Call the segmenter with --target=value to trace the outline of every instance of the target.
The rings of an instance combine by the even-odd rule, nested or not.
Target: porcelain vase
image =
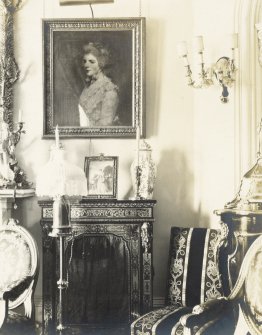
[[[156,165],[152,158],[152,151],[150,146],[142,139],[139,151],[139,155],[137,154],[131,166],[131,175],[134,194],[134,199],[152,199],[153,197],[154,185],[156,177]]]

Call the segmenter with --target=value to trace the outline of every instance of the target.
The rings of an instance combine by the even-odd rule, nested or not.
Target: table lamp
[[[65,327],[63,317],[63,292],[68,286],[68,281],[64,279],[64,239],[71,234],[70,213],[70,199],[82,198],[81,196],[87,195],[87,182],[84,171],[77,166],[67,161],[64,156],[64,150],[59,141],[58,125],[55,132],[56,136],[56,144],[51,147],[51,151],[50,158],[47,164],[42,167],[37,176],[36,181],[36,194],[41,197],[48,197],[53,199],[53,222],[52,229],[49,235],[59,239],[59,279],[57,282],[59,293],[59,297],[58,320],[57,330],[62,331]]]
[[[59,136],[58,127],[56,127],[56,143],[51,148],[50,158],[47,164],[42,167],[37,176],[36,181],[36,194],[41,197],[49,197],[53,198],[53,223],[51,235],[54,236],[58,233],[70,227],[70,221],[68,209],[69,201],[70,198],[78,198],[87,195],[87,180],[84,171],[79,167],[69,162],[65,158],[65,153],[59,141]]]

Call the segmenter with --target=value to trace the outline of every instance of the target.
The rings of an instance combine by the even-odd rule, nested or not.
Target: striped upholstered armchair
[[[201,334],[210,335],[228,335],[239,334],[243,335],[247,334],[258,335],[262,335],[262,236],[260,235],[251,245],[245,255],[240,268],[237,280],[229,295],[219,299],[215,299],[194,307],[193,312],[182,316],[180,321],[183,326],[183,334],[197,335]],[[237,321],[237,312],[240,308],[242,317]]]
[[[222,281],[222,277],[219,270],[221,265],[218,259],[223,259],[222,255],[226,253],[225,243],[226,234],[221,230],[201,228],[186,228],[172,227],[171,232],[167,286],[166,305],[162,308],[154,310],[140,317],[131,324],[131,335],[179,335],[184,334],[184,328],[180,322],[180,318],[185,315],[191,313],[194,306],[216,299],[224,295]],[[232,321],[232,327],[234,326]]]

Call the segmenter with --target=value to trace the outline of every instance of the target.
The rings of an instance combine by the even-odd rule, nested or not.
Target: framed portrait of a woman
[[[144,64],[145,32],[145,18],[119,18],[115,19],[47,19],[43,21],[44,90],[44,138],[49,138],[54,136],[56,126],[58,124],[60,136],[64,138],[81,137],[90,137],[113,138],[135,137],[137,126],[141,131],[141,136],[145,136],[145,68]]]

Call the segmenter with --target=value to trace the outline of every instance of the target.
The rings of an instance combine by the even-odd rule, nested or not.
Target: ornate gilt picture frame
[[[87,181],[87,186],[88,194],[86,198],[108,198],[115,199],[117,196],[117,184],[118,162],[118,156],[105,156],[102,154],[99,156],[93,156],[85,157],[85,161],[84,170],[86,175]]]
[[[136,134],[136,127],[140,127],[141,136],[145,136],[145,97],[144,93],[145,69],[144,62],[145,18],[125,18],[111,19],[43,19],[44,93],[44,138],[54,137],[54,131],[57,124],[62,138],[82,137],[115,138],[134,138]]]

